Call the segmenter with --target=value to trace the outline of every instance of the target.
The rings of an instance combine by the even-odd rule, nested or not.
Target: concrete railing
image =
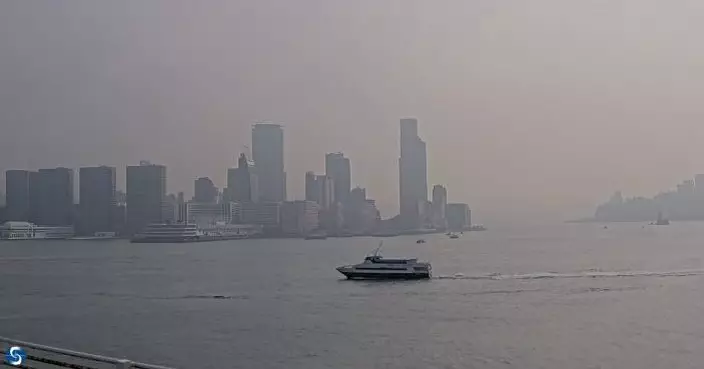
[[[7,367],[13,367],[35,369],[63,368],[82,369],[174,369],[168,367],[146,364],[138,362],[69,350],[22,341],[8,338],[0,336],[0,346],[2,349],[2,364]],[[5,355],[11,347],[21,347],[26,354],[26,358],[20,365],[12,365],[5,360]]]

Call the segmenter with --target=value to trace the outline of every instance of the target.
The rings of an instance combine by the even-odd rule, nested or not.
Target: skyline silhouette
[[[221,168],[232,167],[249,138],[250,125],[265,118],[285,125],[288,133],[285,151],[288,192],[302,197],[304,183],[292,173],[323,172],[324,153],[340,151],[352,160],[354,183],[365,187],[387,217],[398,208],[398,118],[411,114],[423,122],[420,135],[428,144],[428,182],[445,184],[453,201],[469,203],[484,218],[494,220],[565,220],[593,213],[594,206],[618,188],[638,196],[655,193],[676,179],[704,171],[704,125],[700,124],[704,111],[699,101],[704,53],[692,43],[702,30],[697,3],[686,1],[662,7],[655,1],[627,0],[614,4],[544,0],[528,3],[465,2],[451,0],[442,4],[417,0],[336,2],[218,1],[203,3],[158,0],[149,2],[0,2],[0,47],[4,52],[0,71],[0,121],[5,132],[0,136],[0,170],[111,165],[123,173],[125,165],[144,159],[169,165],[169,190],[190,189],[192,180],[206,175],[221,186],[227,178]],[[118,186],[124,189],[124,176],[118,176]]]

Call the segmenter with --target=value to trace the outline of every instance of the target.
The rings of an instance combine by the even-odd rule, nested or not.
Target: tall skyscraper
[[[37,216],[36,223],[40,225],[59,226],[73,225],[74,221],[74,170],[66,168],[55,168],[53,169],[39,169],[37,177]],[[30,176],[30,185],[33,180]]]
[[[116,227],[114,219],[116,214],[115,210],[116,206],[116,169],[113,167],[102,166],[98,167],[88,167],[80,168],[79,173],[79,220],[77,223],[77,233],[84,235],[93,235],[97,232],[114,232]]]
[[[447,228],[446,212],[447,206],[447,191],[445,187],[440,185],[434,185],[432,193],[432,224],[434,228],[439,229],[443,229]]]
[[[6,200],[5,219],[15,221],[31,221],[30,200],[30,171],[22,170],[8,170],[6,173]]]
[[[421,224],[421,210],[427,201],[428,197],[427,178],[427,165],[426,144],[418,135],[418,121],[414,118],[405,118],[400,120],[400,147],[399,172],[400,215],[402,224],[406,228],[418,228]]]
[[[305,173],[305,201],[313,201],[318,202],[318,193],[316,177],[315,173],[311,171]]]
[[[334,180],[335,190],[334,201],[337,203],[346,204],[348,200],[351,189],[351,171],[350,160],[345,157],[343,153],[328,153],[325,158],[326,175]]]
[[[206,177],[201,177],[194,181],[194,201],[201,203],[215,203],[217,200],[218,190],[210,178]]]
[[[229,201],[242,203],[245,202],[257,202],[259,197],[258,192],[259,183],[255,165],[252,161],[249,161],[243,152],[238,159],[238,167],[228,169],[227,178],[227,185],[225,198]]]
[[[259,189],[259,200],[266,201],[281,202],[286,200],[286,175],[284,169],[284,133],[281,125],[265,123],[258,123],[253,126],[252,133],[252,146],[253,158],[257,170]]]
[[[334,194],[335,188],[333,179],[325,175],[316,175],[312,172],[307,172],[305,181],[306,201],[316,202],[319,206],[321,211],[329,210],[332,206],[334,201]]]
[[[165,221],[167,215],[165,210],[166,206],[166,167],[162,165],[154,165],[147,162],[141,162],[139,166],[127,166],[127,193],[126,197],[127,205],[127,233],[132,234],[140,232],[143,228],[152,223],[156,223]]]
[[[39,220],[39,210],[40,192],[41,188],[40,183],[40,174],[33,171],[29,173],[29,183],[30,205],[30,212],[29,221],[38,224]]]
[[[344,216],[345,226],[348,232],[359,235],[372,233],[377,227],[380,216],[374,200],[366,198],[366,189],[357,187],[351,190]]]
[[[471,225],[471,211],[468,205],[463,203],[452,203],[447,205],[447,217],[448,229],[455,231],[460,231],[467,230]]]

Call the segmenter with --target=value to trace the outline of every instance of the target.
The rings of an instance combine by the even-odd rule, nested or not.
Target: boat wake
[[[641,277],[676,277],[699,276],[704,275],[704,270],[682,270],[678,271],[655,272],[653,271],[634,271],[612,272],[594,271],[578,273],[558,273],[550,272],[522,274],[506,274],[466,275],[460,273],[450,276],[436,276],[435,279],[446,280],[527,280],[550,279],[587,278],[618,278]]]

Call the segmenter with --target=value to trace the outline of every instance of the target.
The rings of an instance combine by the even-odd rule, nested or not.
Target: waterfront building
[[[126,196],[127,214],[127,230],[130,235],[140,232],[146,226],[153,223],[161,223],[167,221],[169,211],[173,214],[175,210],[169,208],[166,197],[166,167],[162,165],[155,165],[145,161],[142,161],[139,166],[127,166],[127,192]]]
[[[469,229],[471,225],[471,211],[468,205],[463,203],[451,203],[447,205],[447,217],[448,229],[454,231],[461,231]]]
[[[201,203],[216,203],[218,195],[218,190],[210,178],[206,177],[202,177],[194,180],[194,196],[193,201]]]
[[[427,164],[426,143],[418,136],[418,121],[414,118],[405,118],[400,120],[400,145],[399,172],[400,216],[401,223],[403,228],[410,229],[420,228],[423,221],[421,217],[420,210],[428,196],[427,181]]]
[[[257,170],[259,190],[259,198],[265,202],[281,202],[286,200],[286,174],[284,170],[284,135],[282,126],[277,124],[263,123],[258,123],[253,126],[252,133],[252,145],[253,159]]]
[[[116,225],[114,220],[116,203],[116,167],[100,166],[98,167],[84,167],[79,169],[79,219],[77,223],[77,230],[79,235],[93,235],[100,232],[115,232]]]
[[[281,223],[282,233],[286,235],[297,236],[305,236],[319,228],[319,206],[316,202],[310,201],[287,201],[282,204],[281,209]]]
[[[444,186],[440,185],[434,185],[432,193],[432,224],[433,228],[443,230],[447,228],[446,209],[447,211],[447,190]]]
[[[75,217],[74,194],[74,170],[61,167],[50,169],[40,169],[35,177],[30,177],[30,184],[36,180],[36,193],[30,195],[36,195],[36,223],[45,226],[66,226],[73,225]]]

